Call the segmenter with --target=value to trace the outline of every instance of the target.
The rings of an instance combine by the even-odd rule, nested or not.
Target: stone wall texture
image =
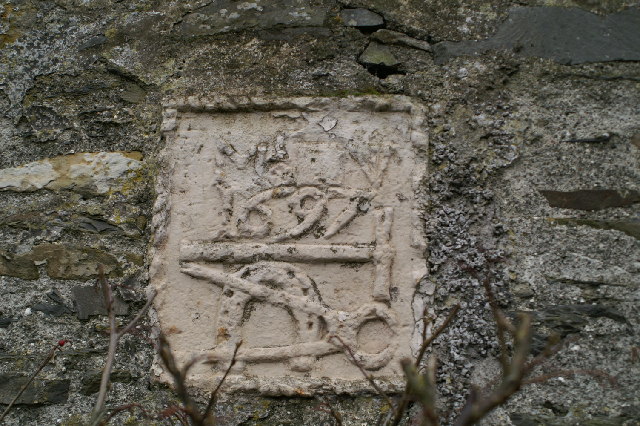
[[[423,158],[427,172],[418,191],[423,211],[415,233],[426,233],[426,276],[414,290],[429,313],[441,319],[456,303],[462,304],[458,318],[430,350],[438,359],[438,401],[445,423],[453,421],[474,385],[487,385],[499,374],[495,328],[479,275],[490,275],[502,309],[510,315],[527,310],[534,318],[533,351],[540,351],[553,332],[568,340],[563,350],[539,370],[540,375],[569,370],[579,372],[528,385],[484,421],[495,425],[632,425],[640,421],[640,245],[640,6],[633,0],[263,0],[245,1],[223,0],[15,0],[0,5],[0,411],[60,339],[71,340],[42,371],[5,420],[9,424],[84,424],[95,402],[108,342],[104,302],[96,287],[99,265],[118,287],[115,308],[123,324],[145,304],[155,227],[152,220],[165,143],[162,126],[167,103],[175,102],[195,108],[240,109],[263,98],[322,97],[332,99],[402,95],[425,109],[420,130],[429,140]],[[153,337],[158,334],[154,310],[119,345],[107,406],[136,402],[155,413],[178,401],[169,387],[155,378]],[[274,397],[245,393],[223,396],[216,413],[220,424],[334,424],[331,417],[315,398],[302,392],[300,396]],[[372,424],[385,413],[384,400],[366,391],[328,397],[348,424]],[[114,417],[113,424],[136,424],[143,421],[138,411]],[[595,371],[615,377],[614,382],[593,376]]]

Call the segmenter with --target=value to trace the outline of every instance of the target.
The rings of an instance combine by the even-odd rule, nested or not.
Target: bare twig
[[[323,399],[318,396],[316,396],[316,398],[324,408],[325,407],[327,408],[322,410],[323,411],[329,413],[335,421],[336,422],[336,426],[342,426],[343,424],[343,420],[341,415],[328,401]]]
[[[513,326],[508,319],[507,319],[499,308],[488,276],[482,280],[482,284],[485,290],[496,326],[497,336],[500,349],[500,361],[502,368],[503,376],[505,375],[508,368],[508,353],[505,334],[507,330],[513,331]]]
[[[189,394],[187,386],[187,378],[189,370],[198,362],[208,357],[206,356],[195,357],[185,364],[182,369],[178,368],[175,358],[171,350],[170,345],[162,333],[159,338],[159,344],[158,351],[163,363],[173,378],[175,385],[177,394],[183,405],[183,411],[191,420],[194,425],[199,426],[209,426],[215,423],[211,412],[216,402],[217,395],[219,391],[236,362],[237,353],[242,341],[237,342],[229,365],[211,395],[205,411],[201,413],[196,403]]]
[[[148,420],[164,420],[175,416],[183,426],[190,426],[189,420],[182,407],[175,405],[170,406],[156,414],[151,413],[144,408],[141,404],[135,403],[130,403],[111,409],[106,417],[101,420],[100,425],[102,426],[107,425],[110,420],[118,414],[124,411],[133,412],[135,408],[139,409],[142,417]]]
[[[460,304],[456,304],[450,312],[444,321],[427,339],[426,333],[423,329],[423,342],[419,350],[415,360],[414,366],[417,374],[417,369],[419,368],[425,353],[427,349],[439,335],[441,335],[451,323],[461,308]],[[394,426],[398,425],[401,421],[409,402],[409,382],[406,387],[395,410],[393,418],[390,424]],[[407,375],[410,372],[404,366],[405,376],[409,379]],[[427,324],[425,320],[425,331]],[[433,382],[435,384],[435,377]],[[435,376],[435,371],[433,373]]]
[[[423,342],[416,358],[415,362],[415,366],[418,368],[426,351],[426,350],[437,337],[448,327],[455,317],[461,308],[461,304],[456,304],[442,324],[425,340]]]
[[[506,402],[522,386],[524,377],[527,372],[526,367],[526,361],[530,351],[531,329],[531,318],[529,315],[521,314],[521,320],[514,336],[514,353],[510,361],[508,361],[504,370],[502,380],[498,387],[491,393],[487,396],[481,398],[476,392],[472,392],[471,396],[463,408],[460,416],[455,423],[456,426],[465,426],[474,424],[496,407]]]
[[[119,330],[116,323],[116,317],[114,307],[114,297],[111,285],[107,282],[102,265],[99,265],[98,272],[107,311],[109,324],[109,344],[106,362],[102,374],[100,388],[97,400],[93,410],[90,422],[91,425],[97,425],[104,412],[107,392],[116,352],[119,340],[137,324],[148,311],[156,294],[154,293],[150,296],[144,306],[138,313],[126,326]]]
[[[356,366],[378,394],[380,396],[386,401],[389,406],[393,409],[394,405],[389,396],[380,388],[371,375],[367,373],[361,363],[357,359],[353,351],[339,336],[334,335],[329,338],[329,340],[335,339],[338,340],[340,344],[345,351],[349,356],[351,362]]]
[[[204,419],[209,419],[210,413],[216,402],[217,395],[220,389],[234,365],[235,365],[237,353],[242,343],[242,339],[236,343],[236,345],[229,366],[228,366],[218,384],[212,393],[210,397],[209,402],[207,406],[203,415]]]
[[[195,402],[191,397],[188,392],[186,384],[186,373],[188,373],[188,368],[180,369],[177,365],[169,344],[165,337],[162,333],[159,338],[159,347],[158,351],[164,365],[172,376],[173,377],[178,397],[182,402],[184,409],[187,414],[193,421],[197,425],[202,425],[203,419]],[[194,362],[189,365],[194,365]]]
[[[43,368],[55,357],[56,351],[61,350],[64,345],[69,341],[66,340],[60,340],[51,348],[47,355],[27,381],[20,389],[0,416],[0,422],[4,419],[9,412],[13,406]]]
[[[435,357],[430,357],[425,374],[420,374],[416,366],[410,360],[406,359],[402,361],[402,365],[407,382],[405,394],[403,401],[410,399],[418,401],[421,405],[422,411],[422,420],[421,424],[427,426],[437,426],[439,422],[436,407],[436,395],[435,376],[436,362]],[[401,411],[397,409],[396,414],[400,414],[400,419],[404,411],[404,406]]]

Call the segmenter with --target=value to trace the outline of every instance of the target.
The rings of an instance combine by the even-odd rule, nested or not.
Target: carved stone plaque
[[[158,292],[156,306],[160,328],[168,338],[180,363],[204,354],[208,362],[196,365],[190,381],[203,388],[212,388],[229,363],[239,342],[234,366],[226,383],[229,390],[252,390],[271,395],[362,391],[369,387],[351,356],[388,391],[400,390],[403,381],[399,359],[412,356],[416,348],[416,320],[423,312],[414,312],[416,286],[426,273],[425,250],[417,191],[425,170],[426,137],[418,128],[423,116],[421,108],[404,97],[368,97],[360,98],[337,98],[241,99],[205,103],[194,101],[167,105],[164,126],[166,146],[161,156],[154,220],[156,236],[151,273],[152,282]]]

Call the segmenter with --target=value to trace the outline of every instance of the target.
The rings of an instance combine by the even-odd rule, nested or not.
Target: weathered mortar
[[[66,338],[72,341],[38,377],[38,389],[54,389],[14,408],[7,424],[77,424],[95,403],[95,376],[106,356],[106,320],[103,314],[80,320],[88,312],[104,312],[97,298],[80,297],[94,282],[98,262],[128,287],[119,289],[123,314],[140,308],[148,278],[151,207],[155,198],[156,155],[164,145],[160,135],[162,101],[170,98],[263,95],[275,97],[403,94],[425,105],[427,120],[423,125],[430,138],[430,164],[422,194],[429,207],[424,213],[430,275],[419,290],[435,298],[434,311],[440,314],[459,301],[463,312],[434,348],[439,358],[440,401],[443,411],[452,417],[465,400],[470,383],[489,382],[497,371],[494,329],[481,285],[464,268],[492,269],[503,309],[534,311],[539,342],[553,330],[577,339],[545,369],[601,369],[619,378],[615,388],[584,375],[532,385],[493,414],[490,424],[632,424],[640,418],[638,342],[639,221],[640,77],[638,43],[612,63],[602,56],[577,66],[559,64],[581,62],[584,52],[570,49],[559,59],[537,24],[564,12],[551,7],[577,7],[597,14],[588,19],[608,25],[603,15],[619,12],[636,23],[639,13],[631,1],[530,1],[542,18],[519,41],[552,49],[545,54],[491,36],[508,30],[509,7],[522,2],[330,0],[255,2],[195,2],[27,1],[5,3],[1,14],[0,177],[15,177],[16,168],[33,168],[29,178],[38,178],[36,165],[56,164],[88,154],[102,156],[136,152],[135,165],[97,185],[84,175],[76,181],[66,173],[63,184],[50,184],[50,177],[0,187],[0,372],[3,382],[30,374],[56,340]],[[157,410],[176,400],[167,389],[149,380],[153,349],[147,340],[148,322],[121,343],[108,403],[109,407],[135,401]],[[223,424],[318,424],[331,421],[312,398],[269,399],[246,395],[221,404],[219,411]],[[369,395],[338,398],[335,403],[348,424],[370,423],[380,415],[381,402]],[[404,33],[404,39],[343,21],[339,12],[345,8],[367,8],[383,17],[385,29]],[[598,189],[588,195],[589,211],[579,197],[545,191],[573,192]],[[483,40],[491,49],[474,56],[468,40]],[[0,388],[0,404],[14,396],[15,385]],[[373,55],[361,57],[367,48],[384,48],[384,61]],[[640,39],[640,22],[623,34],[630,40]],[[610,204],[613,190],[626,202]]]

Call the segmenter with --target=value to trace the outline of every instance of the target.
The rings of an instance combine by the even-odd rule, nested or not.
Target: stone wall
[[[60,338],[72,341],[45,368],[8,417],[7,424],[80,424],[94,404],[108,340],[104,304],[95,285],[99,264],[119,286],[116,310],[123,323],[143,306],[149,279],[152,207],[156,199],[155,179],[161,171],[158,156],[165,143],[161,131],[163,104],[174,98],[186,103],[238,104],[243,99],[312,96],[336,99],[357,96],[405,95],[426,109],[422,130],[429,138],[427,173],[421,191],[429,273],[416,290],[434,314],[442,316],[457,302],[463,306],[458,318],[436,345],[441,411],[450,420],[462,406],[471,384],[488,384],[498,372],[497,345],[485,294],[473,271],[489,272],[505,312],[532,311],[535,327],[534,350],[539,350],[553,331],[571,340],[541,373],[560,370],[603,371],[617,378],[616,385],[584,373],[531,385],[494,413],[486,424],[634,424],[640,417],[639,309],[640,237],[640,10],[635,0],[544,0],[518,1],[382,0],[131,1],[27,0],[4,2],[0,15],[0,364],[0,404],[6,404]],[[154,379],[153,314],[121,341],[107,406],[137,402],[156,412],[177,401],[168,388]],[[330,416],[309,396],[278,398],[242,394],[223,401],[218,408],[221,424],[331,424]],[[334,403],[349,425],[374,422],[385,408],[374,393],[336,396]],[[113,422],[140,421],[140,415],[123,414]]]

